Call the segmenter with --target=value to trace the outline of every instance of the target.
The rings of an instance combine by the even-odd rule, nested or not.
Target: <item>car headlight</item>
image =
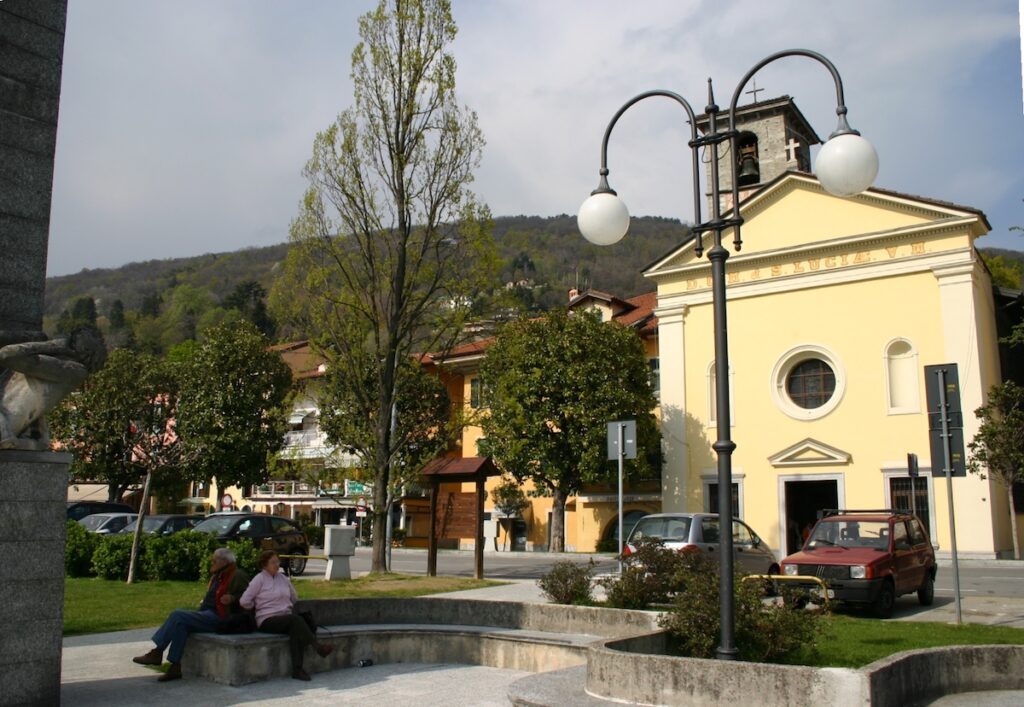
[[[864,579],[866,576],[866,567],[862,565],[855,566],[850,566],[850,577],[853,579]]]
[[[794,576],[798,575],[798,565],[785,565],[783,569],[784,575]]]

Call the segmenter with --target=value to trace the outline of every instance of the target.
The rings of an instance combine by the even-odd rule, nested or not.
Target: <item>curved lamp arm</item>
[[[686,99],[674,92],[666,90],[652,90],[640,94],[627,101],[615,114],[607,126],[602,142],[601,155],[600,181],[598,187],[591,194],[607,193],[612,194],[617,194],[608,184],[607,149],[611,133],[619,118],[632,106],[642,100],[653,97],[666,97],[673,100],[683,107],[689,118],[691,129],[691,140],[697,140],[696,114]],[[699,181],[699,158],[696,150],[692,150],[692,165],[694,189],[694,223],[701,223],[700,208]]]
[[[729,130],[730,154],[737,154],[736,107],[746,85],[755,74],[767,65],[779,59],[794,56],[802,56],[818,61],[831,73],[836,87],[838,124],[837,129],[829,136],[830,138],[845,134],[861,135],[858,131],[851,129],[846,118],[847,109],[845,102],[842,80],[834,64],[825,56],[815,51],[804,49],[791,49],[777,52],[763,59],[748,71],[740,81],[735,90],[730,103],[729,112]],[[732,201],[734,212],[738,215],[736,207],[739,203],[739,189],[738,180],[734,177],[732,181]],[[741,243],[738,224],[734,232],[736,248],[739,248]]]

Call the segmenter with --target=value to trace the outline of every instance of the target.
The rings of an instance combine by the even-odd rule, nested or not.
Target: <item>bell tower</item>
[[[719,150],[721,206],[723,210],[731,209],[733,176],[738,180],[741,201],[784,172],[793,170],[811,172],[810,147],[822,142],[789,95],[778,97],[736,107],[736,128],[740,133],[735,154],[724,144]],[[707,132],[708,122],[706,114],[697,117],[697,127],[702,132]],[[719,128],[728,129],[727,121],[720,115],[718,121]],[[706,151],[704,159],[709,163],[710,153]],[[708,182],[712,165],[708,163]]]

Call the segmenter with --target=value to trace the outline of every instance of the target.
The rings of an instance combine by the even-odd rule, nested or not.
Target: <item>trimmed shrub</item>
[[[742,583],[737,576],[734,601],[735,637],[740,659],[748,661],[786,663],[802,661],[813,655],[824,628],[822,613],[789,607],[778,603],[767,604],[763,601],[764,585],[760,582]],[[719,573],[716,565],[707,562],[702,569],[685,569],[680,576],[686,590],[679,594],[672,608],[661,617],[659,623],[670,632],[672,646],[679,654],[691,657],[714,658],[719,639]]]
[[[592,577],[594,570],[594,563],[591,559],[588,564],[583,565],[568,561],[557,562],[548,573],[538,580],[538,584],[543,593],[554,603],[561,604],[584,604],[592,602]]]
[[[85,577],[94,576],[95,572],[92,567],[93,555],[101,537],[87,531],[81,524],[74,520],[68,520],[66,529],[65,552],[65,570],[67,575],[73,577]]]
[[[99,542],[92,556],[92,569],[97,577],[110,580],[127,580],[133,536],[132,534],[113,534],[115,535],[99,536]],[[140,574],[145,575],[146,549],[146,543],[142,541],[139,550],[141,565],[143,570]]]
[[[303,528],[303,533],[305,534],[308,544],[313,546],[322,547],[324,544],[325,530],[324,526],[308,525]]]
[[[244,540],[232,540],[227,543],[227,547],[235,554],[238,568],[246,572],[250,577],[254,577],[260,570],[258,563],[260,553],[252,542]]]
[[[146,538],[147,551],[144,555],[143,567],[146,578],[156,580],[175,580],[194,581],[206,576],[211,553],[216,546],[215,539],[210,534],[186,530],[167,536],[150,536]]]
[[[613,536],[612,537],[602,538],[596,545],[595,552],[618,552],[618,539]]]

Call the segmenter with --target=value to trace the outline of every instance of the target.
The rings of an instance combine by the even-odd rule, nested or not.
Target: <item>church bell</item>
[[[756,145],[740,145],[739,166],[737,173],[737,184],[741,186],[756,184],[760,181],[760,174],[758,162],[756,154]]]

